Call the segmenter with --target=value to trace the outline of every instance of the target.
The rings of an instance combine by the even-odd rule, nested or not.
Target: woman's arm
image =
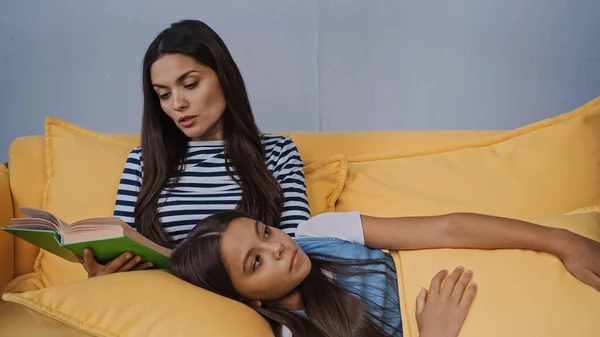
[[[298,223],[310,219],[310,213],[303,170],[303,162],[295,144],[289,137],[284,137],[281,146],[279,157],[275,166],[274,173],[281,187],[283,194],[284,202],[280,225],[280,229],[284,230],[291,227],[296,227]]]
[[[134,213],[135,205],[141,187],[142,175],[141,148],[138,147],[131,151],[127,158],[119,183],[114,210],[114,216],[119,218],[131,226],[135,228],[135,218]]]
[[[583,282],[594,287],[600,291],[600,243],[563,229],[551,228],[513,219],[466,213],[455,213],[446,215],[427,217],[381,218],[361,216],[365,241],[365,245],[374,248],[401,250],[447,248],[500,249],[520,249],[533,250],[551,254],[560,258],[570,272]]]

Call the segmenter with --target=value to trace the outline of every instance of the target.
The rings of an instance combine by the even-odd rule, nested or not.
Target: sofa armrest
[[[14,237],[6,232],[0,230],[0,290],[4,288],[14,277]],[[4,226],[8,224],[13,216],[13,205],[11,192],[9,182],[9,171],[6,164],[0,164],[0,226]]]

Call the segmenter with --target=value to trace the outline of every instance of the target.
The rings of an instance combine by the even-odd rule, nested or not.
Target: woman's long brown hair
[[[276,302],[263,302],[261,307],[252,306],[250,301],[245,300],[234,287],[231,279],[222,261],[220,253],[220,238],[230,222],[237,218],[250,216],[241,212],[225,211],[208,217],[194,228],[184,243],[175,249],[170,257],[169,267],[174,275],[192,284],[220,295],[249,305],[267,319],[276,337],[281,337],[281,325],[287,326],[295,337],[375,337],[392,336],[380,327],[395,328],[366,311],[366,304],[373,304],[337,284],[333,279],[325,275],[323,271],[327,271],[337,275],[363,275],[374,271],[359,267],[386,262],[377,260],[345,260],[323,256],[310,256],[312,267],[310,273],[298,288],[305,308],[306,317],[283,308]],[[378,311],[385,309],[377,307]]]
[[[222,118],[224,147],[226,168],[230,175],[242,188],[242,198],[236,209],[252,215],[266,224],[278,227],[283,205],[283,196],[280,185],[269,171],[266,165],[265,150],[260,132],[255,122],[242,76],[227,47],[218,35],[208,26],[202,22],[193,20],[185,20],[173,24],[157,36],[146,51],[143,64],[143,83],[144,105],[141,136],[143,171],[143,177],[140,190],[134,211],[136,228],[142,235],[163,246],[173,248],[172,240],[161,224],[158,213],[158,201],[162,192],[168,185],[175,186],[181,175],[188,148],[188,138],[162,110],[158,96],[153,89],[150,74],[150,69],[153,63],[165,54],[183,54],[212,69],[217,75],[226,103]]]

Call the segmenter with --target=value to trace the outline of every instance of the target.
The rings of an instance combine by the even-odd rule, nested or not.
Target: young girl
[[[568,270],[582,281],[600,290],[600,243],[565,230],[550,228],[516,220],[481,215],[461,213],[429,217],[383,218],[362,216],[356,212],[322,214],[300,224],[293,239],[283,232],[243,213],[230,211],[216,214],[204,220],[190,234],[187,240],[172,252],[169,266],[175,276],[220,295],[248,304],[268,320],[277,336],[282,336],[289,329],[294,336],[402,336],[401,318],[398,302],[397,277],[390,257],[379,249],[402,250],[444,248],[463,248],[496,249],[507,248],[537,250],[555,255],[561,259]],[[417,301],[418,320],[421,337],[453,337],[457,335],[474,294],[474,287],[466,287],[472,274],[458,267],[448,278],[441,289],[439,284],[445,276],[444,270],[433,279],[428,296],[422,292]]]
[[[199,221],[219,211],[236,209],[248,213],[265,223],[278,227],[293,237],[298,223],[309,218],[310,212],[306,192],[302,161],[295,145],[289,137],[262,134],[256,125],[242,76],[228,49],[221,39],[210,27],[199,21],[186,20],[173,24],[157,36],[146,51],[143,64],[143,82],[144,106],[140,147],[135,148],[128,156],[118,190],[114,214],[135,228],[144,236],[165,247],[171,248],[181,243]],[[140,263],[141,259],[126,253],[105,265],[96,264],[91,251],[86,251],[82,261],[90,277],[114,272],[152,267],[149,263]]]

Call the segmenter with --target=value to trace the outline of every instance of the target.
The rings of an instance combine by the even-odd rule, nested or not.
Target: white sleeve
[[[359,212],[333,212],[329,213],[323,213],[316,216],[299,224],[296,231],[296,238],[309,237],[328,237],[337,238],[354,243],[364,244],[364,236],[361,218]]]
[[[293,336],[292,332],[285,326],[283,325],[281,326],[282,328],[282,337],[293,337]]]

